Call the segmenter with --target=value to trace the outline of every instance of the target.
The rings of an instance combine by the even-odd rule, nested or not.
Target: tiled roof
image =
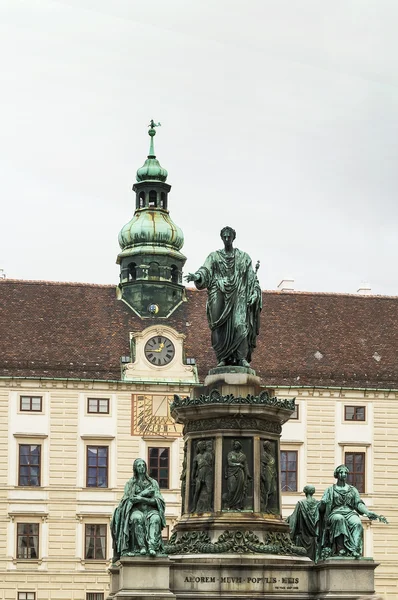
[[[263,293],[263,307],[260,333],[252,364],[266,385],[307,385],[398,388],[398,297],[267,291]],[[23,376],[96,379],[120,379],[120,356],[129,354],[129,332],[141,330],[157,320],[141,320],[123,302],[116,300],[115,286],[72,283],[8,280],[0,280],[0,376]],[[186,302],[167,320],[167,324],[186,335],[185,348],[187,357],[196,358],[201,380],[215,363],[205,312],[206,293],[188,289]]]

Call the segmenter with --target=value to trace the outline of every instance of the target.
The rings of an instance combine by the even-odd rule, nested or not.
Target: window
[[[161,447],[154,447],[149,449],[149,476],[156,480],[159,484],[159,487],[165,489],[169,489],[169,448]]]
[[[39,523],[17,523],[17,559],[38,559],[39,535]]]
[[[149,208],[156,207],[157,203],[157,193],[155,190],[151,190],[149,193]]]
[[[36,600],[36,593],[34,592],[18,592],[18,600]]]
[[[177,266],[172,264],[170,272],[171,274],[171,282],[175,284],[178,284],[179,275]]]
[[[286,451],[282,450],[280,453],[281,469],[281,480],[282,492],[297,492],[297,473],[298,451]]]
[[[86,487],[99,487],[104,488],[108,487],[108,446],[87,446],[87,460],[86,483]]]
[[[106,538],[107,526],[104,524],[85,524],[85,559],[102,560],[106,560]]]
[[[19,471],[18,486],[40,486],[40,475],[41,453],[41,445],[25,444],[19,444]]]
[[[86,595],[86,600],[104,600],[104,593],[92,592],[87,592]]]
[[[345,409],[344,418],[347,421],[365,421],[366,417],[366,407],[364,406],[345,406],[344,409]]]
[[[102,413],[109,414],[109,399],[92,398],[88,398],[87,401],[87,412],[90,413]]]
[[[295,404],[295,408],[293,413],[291,417],[290,416],[290,420],[298,420],[299,418],[299,405],[297,404]]]
[[[33,412],[42,412],[42,396],[20,396],[20,411]]]
[[[357,488],[360,493],[365,493],[365,452],[345,452],[345,464],[350,471],[347,480],[347,482]]]

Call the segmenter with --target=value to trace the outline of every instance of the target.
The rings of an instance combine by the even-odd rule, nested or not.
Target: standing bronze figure
[[[315,493],[315,487],[312,485],[306,485],[303,490],[305,498],[298,501],[293,513],[286,519],[289,524],[290,530],[290,534],[296,546],[303,547],[306,549],[307,556],[315,562],[317,559],[317,535],[318,509],[319,501],[312,497]]]
[[[232,441],[232,449],[228,454],[227,459],[227,463],[225,471],[225,477],[227,480],[227,493],[223,495],[223,504],[225,509],[232,510],[243,510],[245,507],[245,502],[247,497],[248,483],[252,478],[249,472],[246,456],[242,451],[242,446],[239,440]]]
[[[195,273],[189,273],[186,277],[187,282],[192,281],[199,290],[207,288],[208,292],[207,311],[207,316],[212,336],[212,345],[217,357],[218,366],[233,365],[248,367],[252,357],[252,353],[256,345],[256,338],[259,332],[259,321],[262,304],[261,291],[256,273],[253,269],[251,259],[245,252],[233,247],[233,242],[236,236],[235,230],[227,226],[222,229],[221,236],[224,244],[224,248],[211,253],[207,258],[203,266]]]
[[[272,443],[267,439],[263,444],[263,451],[261,457],[260,489],[261,509],[263,512],[267,512],[271,508],[270,503],[270,499],[277,489],[277,475],[276,460],[272,452]]]
[[[200,514],[207,512],[211,512],[213,500],[212,496],[213,486],[213,452],[209,450],[206,440],[200,440],[197,444],[197,453],[194,459],[192,473],[193,497],[192,508],[191,512]]]

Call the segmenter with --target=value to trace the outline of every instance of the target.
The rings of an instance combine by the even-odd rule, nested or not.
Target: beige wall
[[[179,479],[182,449],[181,438],[172,437],[163,438],[148,432],[144,438],[131,435],[131,394],[138,391],[142,393],[189,394],[189,385],[122,382],[112,383],[12,380],[2,379],[0,383],[0,600],[16,599],[18,591],[37,591],[37,600],[85,600],[86,591],[108,591],[107,561],[84,561],[84,525],[91,522],[108,524],[114,508],[121,496],[124,484],[131,474],[133,460],[138,456],[146,457],[148,445],[168,445],[171,453],[171,490],[164,491],[168,522],[171,526],[179,514]],[[398,598],[396,567],[398,557],[398,393],[367,392],[350,390],[313,390],[280,388],[276,393],[281,397],[296,397],[300,407],[300,419],[285,424],[281,444],[282,449],[297,449],[299,458],[299,490],[308,482],[316,486],[318,499],[333,480],[333,468],[343,461],[344,449],[362,449],[366,453],[367,471],[366,493],[362,496],[368,507],[385,515],[390,521],[390,526],[374,523],[365,525],[365,553],[381,563],[376,572],[377,590],[391,600]],[[17,444],[33,441],[43,444],[42,484],[40,488],[17,488]],[[110,450],[109,489],[85,488],[85,448],[87,444],[108,445]],[[40,523],[40,561],[16,561],[16,524],[22,521]],[[18,404],[20,395],[43,395],[43,414],[19,413]],[[367,419],[365,423],[344,423],[343,410],[346,403],[367,406]],[[110,398],[110,415],[86,415],[87,397]],[[284,515],[290,514],[301,493],[284,494]],[[111,557],[111,541],[108,533],[107,555]]]
[[[276,394],[281,397],[295,397],[299,407],[300,421],[290,421],[284,426],[281,442],[281,449],[297,449],[299,453],[299,471],[298,490],[308,483],[316,486],[316,498],[321,498],[325,489],[334,482],[333,473],[335,466],[344,462],[344,451],[364,452],[366,456],[366,478],[365,493],[360,495],[367,506],[388,519],[389,526],[364,519],[364,555],[373,557],[380,565],[376,571],[376,587],[378,592],[393,600],[398,599],[398,576],[396,566],[398,562],[398,391],[340,390],[327,389],[279,388]],[[353,423],[344,421],[344,405],[366,406],[366,421]],[[299,492],[283,495],[283,512],[285,516],[291,513],[298,498],[303,495]]]

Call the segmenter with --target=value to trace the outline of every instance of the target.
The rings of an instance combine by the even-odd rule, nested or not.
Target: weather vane
[[[156,124],[152,118],[151,121],[148,127],[152,128],[152,129],[156,127],[161,126],[161,123],[159,122],[157,123]]]

